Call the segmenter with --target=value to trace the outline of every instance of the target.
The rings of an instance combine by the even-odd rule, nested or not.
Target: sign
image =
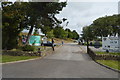
[[[41,44],[41,36],[30,36],[29,43],[31,45],[40,46]]]

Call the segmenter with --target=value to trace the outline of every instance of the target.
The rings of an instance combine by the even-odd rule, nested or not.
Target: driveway
[[[3,67],[3,78],[118,78],[118,73],[106,68],[101,66],[93,61],[80,47],[79,45],[72,43],[70,44],[65,44],[65,45],[61,47],[52,54],[47,56],[42,59],[39,59],[31,61],[24,62],[12,64],[6,64],[2,65]]]

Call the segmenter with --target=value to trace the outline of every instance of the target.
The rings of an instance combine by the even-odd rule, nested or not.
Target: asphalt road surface
[[[84,51],[83,52],[79,45],[75,44],[65,44],[65,45],[61,47],[52,54],[47,56],[42,59],[39,59],[31,61],[17,63],[7,64],[1,65],[3,66],[2,70],[3,74],[2,73],[3,78],[118,78],[118,73],[106,68],[102,66],[101,66],[93,61],[91,59]]]

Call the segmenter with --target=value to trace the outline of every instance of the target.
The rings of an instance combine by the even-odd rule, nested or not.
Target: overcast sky
[[[70,28],[71,30],[75,30],[79,33],[81,33],[83,27],[89,25],[96,19],[100,17],[102,17],[106,15],[109,15],[118,14],[118,2],[68,2],[67,6],[62,10],[60,14],[56,16],[56,17],[60,19],[64,18],[68,18],[67,19],[66,23],[68,20],[69,22],[68,26],[65,26],[65,22],[64,24],[61,24],[65,27],[63,28]]]
[[[65,23],[61,25],[64,26],[64,30],[66,28],[68,28],[72,30],[76,30],[79,34],[81,34],[82,28],[85,26],[92,24],[92,22],[96,19],[100,17],[106,16],[107,14],[107,16],[115,14],[118,14],[118,4],[119,0],[67,0],[67,4],[67,6],[61,11],[59,15],[57,15],[55,16],[59,19],[66,18],[69,22],[68,26],[65,26]],[[38,1],[49,1],[47,0],[35,0]],[[14,0],[8,0],[11,1],[16,1]],[[62,1],[66,1],[66,0],[59,0]],[[22,0],[25,1],[29,1],[27,0]]]

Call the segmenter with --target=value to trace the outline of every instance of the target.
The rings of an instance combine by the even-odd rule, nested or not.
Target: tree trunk
[[[25,45],[28,45],[29,44],[29,40],[30,36],[31,35],[33,30],[33,26],[32,25],[27,36],[26,43]]]

